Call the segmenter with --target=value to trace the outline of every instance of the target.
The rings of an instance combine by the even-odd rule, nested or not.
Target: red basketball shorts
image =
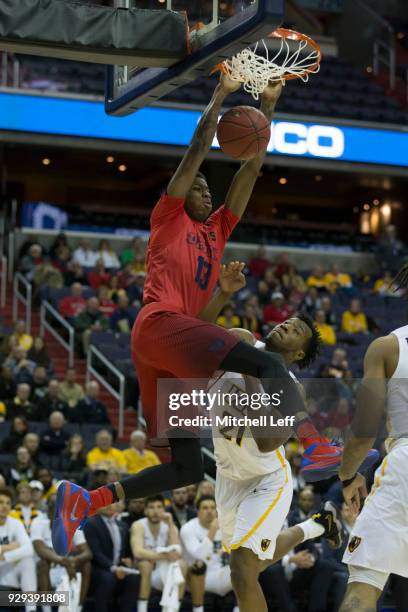
[[[164,304],[152,303],[143,307],[136,320],[131,337],[132,358],[138,377],[144,414],[147,424],[149,437],[153,439],[158,437],[157,404],[157,379],[209,379],[218,368],[226,356],[239,341],[236,337],[217,325],[175,312],[168,311]]]

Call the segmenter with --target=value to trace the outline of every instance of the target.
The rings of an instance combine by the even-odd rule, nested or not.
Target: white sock
[[[311,518],[297,525],[297,527],[300,527],[304,533],[304,537],[303,541],[313,539],[319,537],[324,534],[325,530],[324,527],[316,522]]]
[[[148,601],[146,600],[141,600],[139,599],[137,603],[137,612],[148,612]]]
[[[193,612],[204,612],[204,606],[202,605],[198,606],[193,606]]]

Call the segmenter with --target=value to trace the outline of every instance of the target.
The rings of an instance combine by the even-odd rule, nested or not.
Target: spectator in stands
[[[50,498],[56,494],[57,490],[57,482],[52,473],[50,469],[46,467],[39,467],[37,470],[36,476],[43,487],[42,500],[48,502]]]
[[[15,325],[14,331],[10,338],[15,341],[15,346],[22,347],[25,351],[29,351],[32,346],[33,342],[33,337],[29,334],[27,332],[26,328],[26,324],[24,320],[18,320]]]
[[[71,252],[69,247],[64,245],[60,245],[57,250],[54,257],[52,257],[52,263],[54,267],[60,271],[64,276],[67,271],[70,259],[71,259]]]
[[[107,429],[101,429],[96,435],[96,446],[87,453],[87,466],[92,470],[93,470],[103,467],[107,469],[111,466],[117,468],[121,473],[126,473],[126,461],[122,451],[116,448],[112,447],[112,435]]]
[[[223,553],[221,534],[218,523],[216,506],[214,497],[208,496],[203,496],[197,500],[197,517],[190,520],[181,528],[180,537],[183,548],[184,556],[190,569],[190,584],[194,609],[203,609],[205,592],[213,593],[222,597],[232,590],[230,566],[226,562]]]
[[[293,267],[289,260],[289,253],[281,253],[276,261],[275,268],[275,275],[281,282],[284,275],[288,274],[291,268]]]
[[[66,269],[64,273],[64,285],[71,287],[74,283],[78,283],[84,286],[88,286],[88,275],[82,268],[79,263],[71,260],[68,264]]]
[[[91,381],[86,384],[85,393],[85,397],[79,401],[74,412],[71,415],[71,420],[76,420],[76,422],[91,424],[111,424],[106,407],[99,399],[100,389],[99,383],[95,381]]]
[[[62,463],[61,468],[64,474],[66,474],[69,479],[80,484],[83,482],[85,474],[84,474],[86,467],[86,457],[87,455],[85,445],[82,436],[79,434],[73,434],[69,439],[66,447],[62,455]]]
[[[397,297],[401,294],[399,291],[395,291],[395,288],[392,286],[393,282],[393,278],[389,270],[385,270],[382,277],[376,280],[373,288],[373,292],[379,295],[384,296],[393,297]]]
[[[84,239],[79,242],[79,246],[75,250],[73,254],[73,261],[77,263],[84,268],[93,268],[96,264],[98,257],[96,251],[91,248],[91,245],[89,240]]]
[[[110,319],[111,315],[115,312],[116,306],[114,302],[110,299],[109,294],[109,290],[107,286],[101,285],[98,290],[99,308],[100,313],[107,319]]]
[[[129,546],[129,534],[126,524],[117,520],[116,515],[119,509],[119,504],[114,504],[100,510],[88,520],[84,530],[85,536],[92,553],[92,569],[91,578],[92,590],[95,596],[95,609],[99,612],[109,612],[114,609],[120,612],[130,612],[134,611],[135,601],[139,587],[139,576],[128,574],[120,568],[131,567],[132,563]]]
[[[277,278],[275,274],[275,270],[273,266],[269,266],[265,271],[263,278],[264,282],[268,285],[269,290],[272,292],[280,290],[280,282],[278,278]]]
[[[196,502],[198,486],[197,484],[193,484],[186,487],[187,491],[187,507],[192,510],[196,512]]]
[[[144,518],[145,514],[144,512],[145,508],[145,498],[139,498],[127,500],[126,504],[126,511],[121,513],[120,520],[124,522],[128,527],[130,529],[133,523],[138,520]]]
[[[129,333],[131,332],[135,318],[134,314],[129,308],[129,299],[127,295],[122,295],[118,298],[118,302],[116,310],[113,313],[110,318],[110,327],[114,332]]]
[[[264,311],[264,319],[265,323],[272,325],[277,325],[284,322],[288,319],[293,315],[293,311],[292,307],[287,304],[283,295],[281,292],[276,292],[272,294],[271,304],[265,306]]]
[[[234,305],[232,302],[228,302],[223,308],[221,313],[218,317],[216,321],[217,324],[227,329],[231,329],[233,328],[240,327],[241,322],[240,317],[236,314]]]
[[[28,432],[24,437],[22,445],[28,450],[33,461],[37,466],[41,465],[39,458],[39,453],[40,439],[38,434],[33,432]]]
[[[88,489],[93,490],[98,488],[107,484],[107,479],[108,469],[102,465],[101,467],[97,467],[93,470],[88,473]]]
[[[29,384],[31,383],[33,374],[36,364],[27,358],[27,351],[21,347],[17,347],[13,349],[11,356],[6,359],[5,365],[11,366],[15,383],[17,384],[25,382]]]
[[[338,348],[334,350],[330,363],[324,366],[324,368],[327,372],[325,376],[341,379],[346,378],[350,374],[350,370],[349,365],[347,359],[347,354],[345,349],[341,348]]]
[[[65,318],[69,320],[73,319],[81,313],[86,307],[86,300],[82,296],[82,291],[83,289],[81,283],[75,282],[71,287],[71,291],[70,295],[66,296],[59,303],[59,311],[61,315]]]
[[[20,415],[24,416],[28,420],[35,420],[37,410],[35,405],[30,400],[31,389],[29,384],[24,383],[20,383],[17,387],[16,395],[13,400],[6,403],[7,412],[6,413],[7,419],[10,420],[15,416]]]
[[[119,287],[129,292],[129,289],[133,294],[133,288],[137,281],[138,275],[143,272],[142,270],[134,271],[131,262],[125,266],[123,270],[117,274]]]
[[[313,270],[312,274],[307,278],[306,283],[307,287],[314,287],[321,291],[326,289],[326,280],[324,271],[323,266],[317,264]]]
[[[38,578],[38,587],[40,591],[50,591],[56,588],[65,573],[71,581],[74,577],[80,572],[81,582],[79,604],[82,608],[86,598],[90,583],[92,554],[82,530],[77,530],[73,539],[73,548],[68,557],[62,557],[56,554],[52,546],[51,531],[51,522],[53,518],[55,507],[55,501],[51,498],[48,503],[47,514],[38,517],[33,520],[31,532],[31,540],[38,558],[37,566]]]
[[[300,492],[298,496],[298,502],[297,507],[293,508],[290,512],[288,516],[288,521],[290,526],[297,524],[311,517],[316,510],[316,506],[315,497],[313,490],[310,486],[306,486]]]
[[[319,295],[318,289],[312,285],[307,291],[303,302],[302,307],[309,315],[309,316],[313,317],[316,310],[320,309],[321,299]]]
[[[78,401],[84,398],[84,391],[82,385],[76,382],[76,370],[73,368],[67,368],[65,380],[59,384],[59,396],[60,400],[64,401],[71,409],[77,405]]]
[[[136,255],[130,265],[131,270],[133,274],[147,273],[146,272],[146,257],[144,252],[143,252]]]
[[[294,265],[290,265],[287,270],[280,278],[284,289],[288,292],[295,292],[297,299],[303,299],[305,294],[307,290],[306,284],[302,276],[298,272]]]
[[[119,280],[119,276],[115,274],[111,276],[108,285],[108,296],[116,305],[120,296],[126,295],[126,291],[122,288],[121,288]]]
[[[36,480],[33,480],[29,482],[30,489],[31,487],[32,495],[31,500],[34,507],[38,509],[40,512],[47,513],[47,501],[43,499],[44,487],[40,481]]]
[[[138,429],[132,432],[130,439],[130,447],[122,452],[126,465],[126,469],[129,474],[134,474],[149,467],[155,466],[161,463],[159,458],[156,453],[145,448],[146,444],[146,434]]]
[[[13,374],[13,370],[11,366],[3,364],[1,368],[0,385],[0,400],[7,400],[11,399],[15,396],[16,390],[16,384],[14,380]]]
[[[385,228],[384,234],[378,244],[377,251],[377,259],[379,266],[382,270],[389,270],[394,277],[400,268],[400,259],[404,253],[404,245],[397,237],[396,227],[394,225],[390,225]]]
[[[350,303],[349,310],[343,312],[342,319],[342,331],[348,333],[352,334],[359,333],[368,333],[368,327],[366,315],[361,311],[361,307],[360,300],[356,298],[353,298]]]
[[[98,258],[103,260],[104,265],[106,269],[111,270],[115,270],[120,268],[120,262],[116,253],[112,248],[108,240],[104,239],[100,241],[98,248]]]
[[[49,426],[42,434],[40,442],[40,450],[50,456],[60,455],[66,448],[70,436],[68,432],[64,430],[65,420],[63,413],[58,411],[55,411],[50,414],[49,421]]]
[[[12,492],[7,488],[0,489],[0,507],[1,557],[2,563],[0,563],[0,584],[3,589],[18,589],[26,592],[33,591],[37,591],[37,585],[34,556],[33,548],[29,537],[20,521],[14,518],[9,516],[12,505]],[[38,607],[34,604],[27,604],[25,607],[26,612],[34,612]]]
[[[45,341],[42,337],[38,336],[34,338],[33,344],[30,350],[28,351],[27,358],[37,364],[37,366],[43,366],[48,372],[51,368],[51,360]]]
[[[123,268],[129,264],[134,262],[135,257],[140,255],[144,256],[144,245],[140,237],[136,237],[132,239],[132,240],[129,246],[123,250],[120,256],[120,260]]]
[[[31,384],[31,394],[30,398],[33,403],[36,404],[40,401],[46,396],[48,388],[47,374],[46,369],[42,366],[37,366],[34,370],[33,374],[33,378]]]
[[[241,327],[250,331],[255,334],[259,339],[262,333],[262,324],[261,320],[257,317],[257,311],[253,303],[250,299],[247,299],[244,304],[244,309],[243,314],[241,318]]]
[[[207,480],[202,480],[198,485],[197,487],[196,494],[194,501],[194,505],[196,506],[197,500],[204,496],[216,497],[215,496],[215,487],[213,483]]]
[[[50,257],[54,258],[57,256],[58,250],[62,247],[68,248],[69,252],[71,250],[70,249],[67,236],[62,232],[58,234],[50,247],[49,252]]]
[[[250,259],[248,265],[250,272],[255,278],[260,279],[262,278],[264,274],[267,267],[271,265],[271,261],[267,258],[267,250],[265,246],[259,246],[256,255]]]
[[[60,384],[57,379],[51,379],[48,383],[47,392],[40,401],[37,402],[37,420],[42,421],[46,421],[52,412],[59,411],[63,413],[67,417],[69,410],[67,403],[60,399]]]
[[[334,328],[330,325],[326,323],[326,316],[324,311],[320,309],[321,310],[316,311],[315,318],[315,326],[319,332],[322,342],[327,345],[333,345],[337,343],[336,334]]]
[[[64,285],[64,279],[62,273],[48,261],[43,261],[45,262],[37,266],[34,271],[33,277],[34,289],[33,298],[43,300],[48,298],[49,293],[49,289],[61,289]]]
[[[2,441],[0,447],[0,453],[15,453],[18,447],[22,446],[25,436],[28,431],[28,426],[26,418],[21,415],[19,416],[15,416],[12,420],[10,431],[6,437]]]
[[[329,291],[334,292],[339,288],[344,289],[352,289],[352,285],[353,287],[351,276],[347,273],[340,271],[338,264],[332,264],[331,271],[326,273],[325,278],[326,286]]]
[[[350,405],[349,400],[343,397],[340,397],[337,402],[335,409],[329,414],[329,424],[331,428],[333,436],[337,437],[341,435],[344,435],[345,431],[349,426],[351,422],[351,416]]]
[[[36,467],[29,452],[24,446],[20,446],[17,450],[14,464],[4,473],[7,483],[15,488],[20,481],[28,482],[33,479]]]
[[[17,501],[9,515],[10,516],[20,521],[23,525],[28,535],[30,534],[32,523],[36,517],[41,516],[41,513],[32,502],[32,490],[29,483],[21,482],[16,486]]]
[[[30,282],[32,282],[35,269],[44,262],[42,248],[39,244],[33,244],[29,249],[28,254],[22,257],[20,264],[20,270],[24,275]]]
[[[172,514],[175,525],[180,530],[182,526],[196,517],[196,512],[188,507],[188,492],[186,487],[182,487],[173,490],[171,498],[172,504],[168,510]]]
[[[86,309],[79,314],[73,321],[76,332],[80,335],[82,342],[82,346],[85,356],[88,352],[91,340],[92,331],[98,331],[107,330],[109,326],[109,322],[99,310],[100,303],[97,297],[92,297],[87,300]]]
[[[141,579],[138,600],[138,612],[147,612],[151,589],[152,587],[160,591],[164,588],[170,563],[177,563],[185,579],[187,572],[187,565],[181,557],[181,550],[178,530],[173,521],[172,515],[165,512],[164,499],[160,494],[146,498],[145,503],[145,518],[135,522],[131,528],[131,549],[134,557],[137,561]],[[178,586],[178,600],[182,600],[185,588],[185,581]],[[158,552],[158,547],[168,549],[166,552]]]
[[[95,267],[95,270],[88,273],[88,282],[91,287],[96,290],[102,285],[108,285],[109,281],[111,277],[111,274],[105,270],[105,267],[103,259],[97,259]]]
[[[325,316],[325,323],[335,328],[337,324],[337,319],[336,315],[332,310],[332,304],[330,296],[325,295],[320,298],[320,309],[324,312]]]

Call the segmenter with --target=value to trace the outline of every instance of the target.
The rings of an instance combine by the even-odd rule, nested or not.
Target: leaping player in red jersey
[[[209,379],[216,370],[235,372],[261,379],[264,390],[272,395],[278,383],[285,399],[280,408],[281,416],[297,416],[296,432],[305,449],[305,467],[311,479],[327,478],[337,472],[342,456],[342,448],[321,437],[310,422],[296,384],[292,379],[279,353],[263,352],[240,340],[217,325],[200,319],[200,313],[205,311],[216,284],[226,242],[245,211],[264,160],[265,152],[242,164],[233,180],[223,205],[213,213],[211,194],[205,177],[199,169],[212,145],[220,112],[225,98],[240,88],[239,84],[222,75],[211,100],[198,125],[190,146],[186,152],[164,195],[160,198],[151,215],[151,234],[147,255],[147,277],[144,290],[144,305],[135,323],[131,337],[132,355],[139,381],[144,412],[150,438],[157,438],[157,379]],[[52,532],[54,549],[63,556],[70,550],[74,531],[100,508],[119,500],[146,496],[198,482],[203,478],[203,465],[199,438],[179,429],[166,432],[172,455],[170,463],[146,469],[121,481],[89,492],[74,484],[63,480],[58,489]],[[262,95],[261,110],[270,122],[282,89],[281,83],[269,84]],[[231,295],[221,288],[211,301],[212,307],[222,307]]]

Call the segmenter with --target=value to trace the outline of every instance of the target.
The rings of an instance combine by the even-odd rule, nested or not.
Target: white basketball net
[[[285,82],[284,75],[292,75],[307,83],[311,72],[315,73],[319,71],[321,64],[316,65],[320,57],[320,52],[314,49],[307,54],[303,55],[303,51],[308,45],[307,40],[299,40],[297,50],[292,51],[286,38],[280,38],[280,49],[277,51],[269,49],[264,39],[257,43],[253,49],[247,48],[230,59],[226,60],[223,64],[226,74],[233,80],[243,83],[244,90],[258,100],[260,95],[266,88],[269,82],[281,80],[284,85]],[[256,53],[261,44],[264,48],[266,56]]]

